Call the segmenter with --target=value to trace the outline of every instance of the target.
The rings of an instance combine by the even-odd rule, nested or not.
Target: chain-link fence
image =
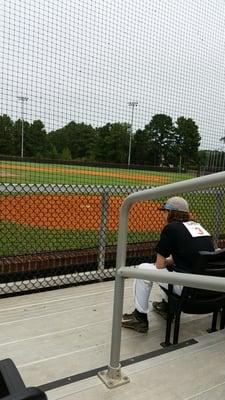
[[[132,186],[68,185],[29,184],[2,184],[0,185],[1,197],[1,228],[0,232],[1,250],[0,264],[1,268],[1,293],[5,294],[11,292],[52,287],[104,279],[113,277],[115,263],[119,209],[123,200],[129,193],[147,188],[143,186]],[[154,249],[164,222],[162,214],[159,209],[161,203],[166,200],[161,198],[156,201],[141,203],[134,206],[130,211],[129,222],[127,264],[131,265],[146,261],[153,261],[155,254]],[[185,195],[190,204],[192,217],[202,223],[206,229],[212,233],[216,246],[223,246],[223,240],[225,229],[223,217],[225,202],[224,188],[213,189],[191,193]]]

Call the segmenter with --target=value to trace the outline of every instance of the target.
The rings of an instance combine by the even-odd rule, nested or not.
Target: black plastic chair
[[[4,399],[5,400],[47,400],[46,394],[42,390],[37,387],[26,387],[15,365],[11,359],[5,359],[0,361],[0,400]]]
[[[160,345],[166,347],[170,345],[172,323],[174,319],[174,322],[173,344],[177,344],[179,337],[180,321],[181,313],[194,314],[206,314],[213,313],[211,329],[207,332],[213,332],[217,330],[217,324],[218,314],[220,313],[221,317],[220,324],[220,329],[224,329],[225,325],[225,293],[221,293],[213,291],[192,288],[184,287],[180,296],[173,293],[173,285],[169,284],[167,289],[162,288],[168,296],[168,307],[167,322],[165,338],[165,342]],[[213,252],[200,251],[193,270],[195,274],[225,277],[225,249],[224,249]],[[174,269],[178,272],[185,272],[178,270]]]

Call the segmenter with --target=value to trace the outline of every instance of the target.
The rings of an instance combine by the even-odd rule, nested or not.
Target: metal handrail
[[[121,372],[120,361],[121,333],[121,326],[123,306],[124,288],[124,278],[129,276],[156,282],[177,284],[204,289],[215,290],[225,292],[225,278],[214,277],[179,273],[167,274],[161,270],[159,271],[141,270],[134,267],[125,267],[126,263],[127,236],[128,230],[128,217],[129,211],[132,205],[138,202],[156,199],[165,196],[183,193],[195,190],[206,189],[220,185],[225,185],[225,172],[221,172],[192,179],[170,184],[130,194],[124,201],[120,209],[118,238],[117,247],[116,270],[113,313],[112,333],[110,361],[107,371],[100,372],[99,376],[108,387],[114,387],[120,385],[129,381],[129,378],[123,376]]]
[[[201,289],[214,290],[214,291],[225,292],[225,278],[222,277],[193,274],[173,272],[171,278],[167,271],[159,270],[151,270],[147,268],[145,270],[144,268],[140,270],[134,267],[121,267],[118,271],[118,275],[124,277],[128,277],[135,278],[152,281],[153,282],[168,283]]]

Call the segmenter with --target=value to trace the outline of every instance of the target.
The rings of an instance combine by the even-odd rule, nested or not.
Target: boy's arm
[[[155,264],[157,269],[161,269],[165,268],[170,265],[173,265],[174,263],[172,256],[170,256],[166,258],[161,255],[157,253],[156,262]]]

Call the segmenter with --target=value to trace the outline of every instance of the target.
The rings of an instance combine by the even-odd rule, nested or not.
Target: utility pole
[[[133,101],[128,103],[129,106],[132,107],[131,122],[130,127],[129,144],[128,161],[128,166],[130,165],[131,153],[132,138],[133,124],[134,108],[137,107],[138,103],[137,101]]]
[[[21,111],[21,158],[23,158],[24,150],[24,102],[28,101],[30,99],[27,97],[21,96],[17,96],[17,98],[20,102],[21,101],[22,108]]]

